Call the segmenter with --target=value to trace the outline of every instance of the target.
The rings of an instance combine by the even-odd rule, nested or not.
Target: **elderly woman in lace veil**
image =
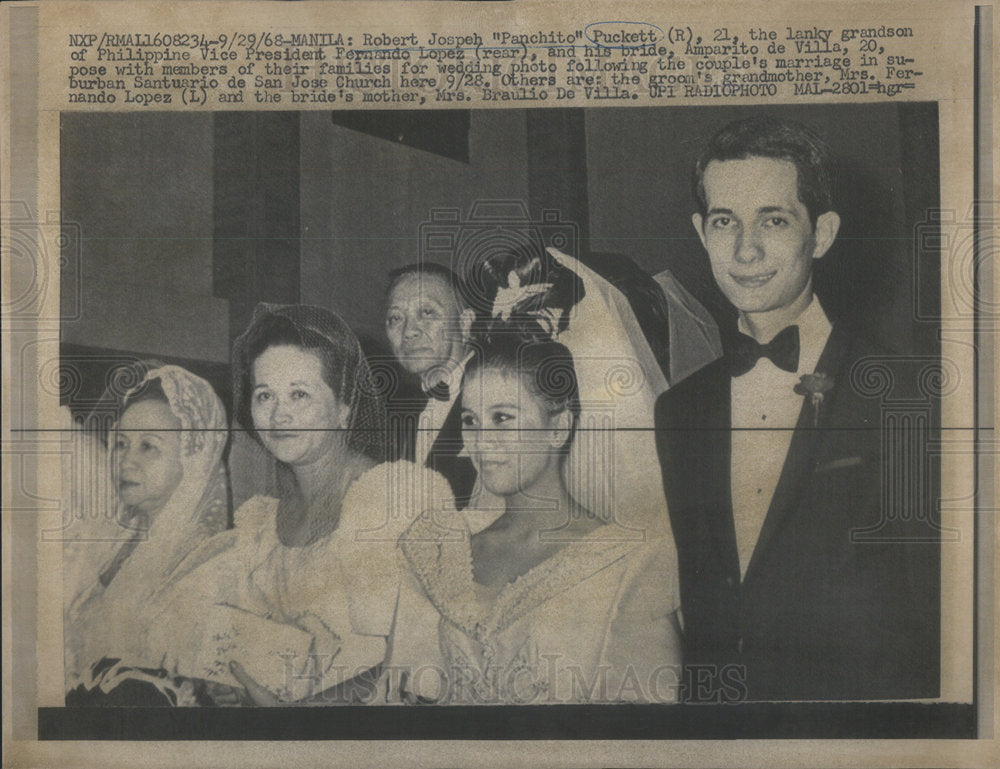
[[[399,672],[391,699],[461,705],[641,701],[675,701],[676,671],[680,662],[675,553],[665,520],[646,524],[639,538],[581,504],[571,492],[563,466],[578,436],[580,405],[574,357],[566,346],[552,339],[561,322],[555,313],[519,313],[518,305],[541,292],[520,291],[513,277],[499,300],[511,300],[480,336],[477,355],[466,370],[462,391],[463,443],[494,506],[422,517],[403,535],[400,545],[408,570],[398,609],[390,668]]]
[[[234,344],[233,363],[235,413],[238,424],[252,436],[276,470],[277,495],[257,494],[242,504],[234,514],[235,529],[223,535],[224,549],[182,585],[177,600],[200,620],[183,631],[199,639],[200,656],[185,663],[221,682],[244,684],[257,704],[311,700],[317,705],[336,701],[358,677],[373,679],[384,656],[399,586],[394,547],[400,533],[433,498],[445,499],[446,481],[407,462],[383,464],[386,435],[384,406],[356,337],[337,315],[317,307],[258,305],[249,328]]]
[[[226,480],[222,459],[227,437],[226,415],[221,403],[209,383],[179,367],[149,363],[123,372],[140,380],[133,387],[111,388],[74,438],[80,477],[92,484],[74,484],[66,539],[64,579],[67,689],[74,704],[99,704],[119,701],[130,688],[143,703],[182,704],[193,688],[181,689],[160,665],[171,650],[161,645],[150,632],[150,618],[163,611],[165,590],[193,566],[190,556],[207,539],[226,528],[229,514]],[[105,430],[109,451],[102,446]],[[126,680],[131,686],[117,689]]]

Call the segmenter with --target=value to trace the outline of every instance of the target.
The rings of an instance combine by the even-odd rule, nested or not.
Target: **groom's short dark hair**
[[[805,205],[814,226],[819,215],[833,209],[832,188],[832,166],[830,149],[821,137],[803,124],[789,120],[765,116],[744,119],[727,124],[711,138],[697,159],[692,180],[693,193],[701,216],[706,216],[708,207],[704,186],[704,174],[709,162],[763,157],[790,161],[797,169],[799,199]]]

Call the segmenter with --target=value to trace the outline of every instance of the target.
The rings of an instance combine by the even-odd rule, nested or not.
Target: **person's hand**
[[[282,704],[278,698],[269,690],[265,687],[261,685],[248,674],[241,664],[232,660],[229,664],[230,671],[235,678],[243,685],[255,705],[265,707],[276,707]]]
[[[221,707],[236,707],[243,706],[248,704],[248,695],[243,689],[213,681],[206,682],[204,693],[211,701],[214,706]]]

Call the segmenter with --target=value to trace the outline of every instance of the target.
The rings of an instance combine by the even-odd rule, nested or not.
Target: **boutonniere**
[[[812,374],[807,374],[800,377],[800,382],[794,386],[795,393],[804,396],[809,395],[813,410],[813,417],[814,427],[818,425],[821,407],[825,394],[833,389],[834,383],[832,377],[824,373],[818,372]]]

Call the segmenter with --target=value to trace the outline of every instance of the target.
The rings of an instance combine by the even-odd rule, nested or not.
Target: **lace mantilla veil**
[[[86,680],[86,668],[104,657],[118,657],[132,664],[154,666],[160,657],[146,646],[143,618],[155,610],[158,591],[184,569],[185,559],[203,542],[228,526],[229,500],[223,456],[227,435],[226,411],[210,384],[180,367],[147,362],[119,370],[95,410],[73,432],[74,457],[82,471],[70,479],[67,539],[64,544],[64,621],[67,685]],[[105,444],[113,439],[114,425],[129,401],[140,396],[148,384],[158,382],[180,427],[180,456],[183,478],[162,509],[149,522],[135,516],[115,499],[111,480],[113,459]]]

